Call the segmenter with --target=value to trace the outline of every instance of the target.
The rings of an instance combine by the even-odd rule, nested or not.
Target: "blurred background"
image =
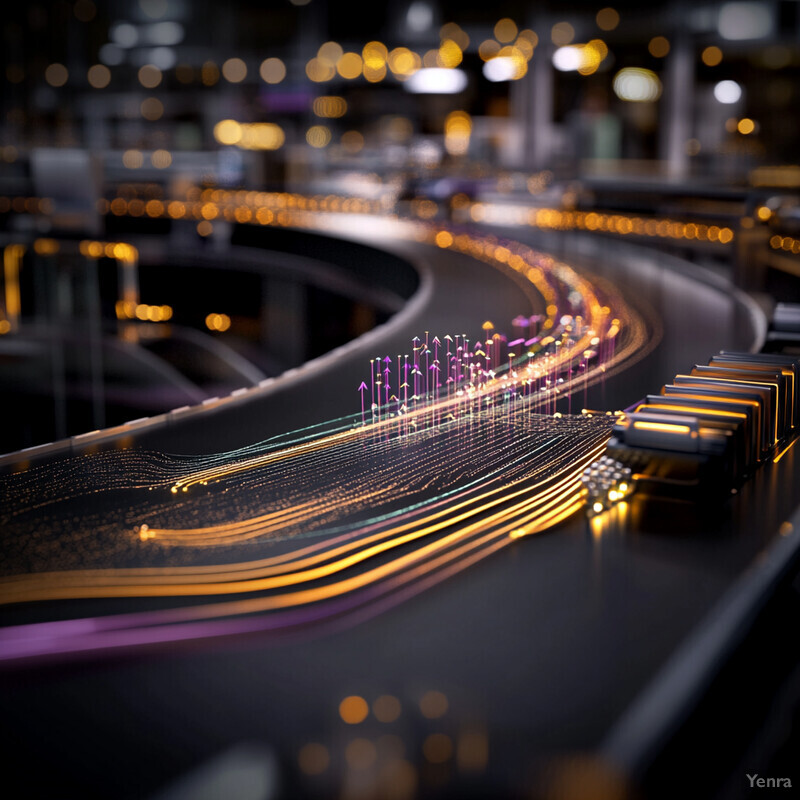
[[[0,388],[19,424],[1,434],[2,453],[175,408],[263,381],[349,340],[391,316],[414,291],[417,279],[389,268],[376,275],[346,252],[324,255],[309,237],[290,236],[288,210],[407,216],[469,224],[516,223],[539,229],[591,231],[605,237],[625,237],[719,268],[761,299],[797,300],[796,276],[800,273],[800,167],[796,153],[800,91],[800,1],[686,2],[468,2],[419,1],[369,5],[321,0],[222,3],[205,0],[66,0],[11,5],[3,17],[3,90],[0,111],[0,236],[5,255],[0,298]],[[245,225],[270,226],[269,257],[253,258]]]

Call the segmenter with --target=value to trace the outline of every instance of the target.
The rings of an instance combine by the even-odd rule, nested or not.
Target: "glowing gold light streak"
[[[61,599],[81,597],[168,596],[261,591],[284,587],[327,577],[387,551],[466,521],[522,495],[529,495],[536,487],[546,486],[540,493],[470,524],[421,549],[426,551],[448,546],[451,542],[509,518],[523,523],[549,509],[566,494],[571,494],[579,482],[582,467],[602,451],[604,443],[582,456],[580,465],[555,482],[546,480],[487,501],[476,497],[483,503],[479,507],[455,514],[449,510],[431,516],[445,518],[416,530],[404,533],[418,523],[410,523],[368,538],[369,546],[356,553],[349,553],[356,547],[363,546],[364,542],[355,542],[293,564],[293,572],[274,575],[269,568],[245,571],[257,573],[258,577],[243,579],[241,569],[232,573],[223,567],[210,575],[212,581],[197,583],[197,575],[189,575],[193,583],[176,583],[172,568],[148,572],[152,584],[129,585],[123,578],[138,578],[143,576],[109,574],[103,571],[81,572],[76,578],[80,583],[59,582],[59,573],[24,575],[9,583],[4,581],[3,602],[19,602],[36,599]],[[323,561],[330,562],[319,566],[309,566]],[[115,580],[112,585],[104,585],[107,580]],[[495,495],[501,490],[493,490],[489,495]],[[390,536],[389,541],[376,541]],[[458,505],[463,506],[473,503],[469,501]]]

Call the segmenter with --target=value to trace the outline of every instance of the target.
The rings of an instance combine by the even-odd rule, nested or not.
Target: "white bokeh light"
[[[732,80],[724,80],[717,83],[714,88],[714,96],[719,103],[726,104],[733,104],[739,101],[742,95],[742,88],[738,83]]]

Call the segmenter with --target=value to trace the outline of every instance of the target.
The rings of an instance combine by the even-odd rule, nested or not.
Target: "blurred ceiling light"
[[[501,82],[505,81],[516,80],[524,76],[527,72],[527,62],[522,51],[515,47],[502,49],[504,50],[517,51],[507,54],[503,53],[488,61],[483,66],[483,73],[486,78],[493,82]]]
[[[658,99],[662,89],[660,80],[655,73],[648,69],[633,67],[626,67],[619,71],[613,79],[613,88],[615,93],[620,99],[630,102],[652,102]]]
[[[723,4],[720,9],[717,26],[719,33],[724,39],[733,40],[743,40],[763,38],[771,34],[773,29],[772,10],[771,4],[756,2],[729,2]]]
[[[472,129],[472,121],[470,115],[464,111],[459,110],[452,112],[447,116],[444,127],[445,150],[452,155],[462,155],[466,154],[469,148],[470,137]]]
[[[326,147],[331,142],[331,131],[327,126],[319,125],[315,125],[308,129],[306,133],[306,142],[312,147],[319,149]]]
[[[164,169],[169,167],[172,163],[172,155],[167,149],[157,149],[151,155],[151,164],[158,169]]]
[[[653,57],[662,58],[668,54],[670,50],[670,44],[667,38],[663,36],[656,36],[651,39],[648,45],[648,50]]]
[[[574,27],[568,22],[558,22],[552,26],[551,33],[551,41],[558,46],[564,46],[569,44],[573,41],[575,34]]]
[[[441,43],[438,51],[437,60],[437,66],[447,68],[453,68],[458,66],[463,60],[463,54],[461,49],[455,41],[448,39]]]
[[[247,67],[245,63],[241,58],[235,57],[226,60],[222,65],[222,73],[224,78],[231,83],[240,83],[247,77]]]
[[[577,71],[585,75],[594,74],[608,52],[608,47],[600,40],[594,40],[585,44],[568,45],[559,48],[553,53],[552,62],[555,68],[562,72]]]
[[[87,75],[88,83],[94,88],[98,89],[105,88],[110,83],[111,77],[111,72],[107,67],[101,64],[96,64],[89,68]]]
[[[343,97],[337,96],[321,96],[314,99],[312,106],[313,113],[317,116],[325,118],[340,118],[347,112],[347,102]]]
[[[601,30],[608,31],[614,30],[618,26],[620,19],[619,13],[613,8],[607,7],[598,11],[596,15],[596,23]]]
[[[420,69],[422,65],[422,60],[418,54],[404,47],[397,47],[389,53],[388,60],[389,67],[396,77],[407,77]]]
[[[69,75],[67,68],[63,64],[57,63],[53,63],[48,66],[45,71],[45,79],[47,83],[54,87],[59,87],[64,86],[67,82]]]
[[[242,127],[238,121],[227,119],[219,122],[214,126],[213,133],[217,142],[224,145],[235,145],[241,140],[242,134]]]
[[[509,43],[517,36],[518,28],[516,24],[509,18],[502,18],[494,25],[494,35],[498,42],[505,43]]]
[[[737,124],[737,129],[740,134],[747,135],[752,134],[755,130],[756,126],[753,120],[746,117],[739,120]]]
[[[261,65],[259,71],[262,80],[269,84],[278,84],[286,77],[286,68],[282,60],[278,58],[272,57],[264,60]]]
[[[440,39],[443,41],[447,39],[451,39],[457,43],[462,50],[464,50],[468,47],[470,39],[464,30],[456,23],[451,22],[444,24],[440,30]]]
[[[277,150],[285,143],[285,135],[283,130],[279,125],[272,123],[249,123],[241,125],[242,135],[241,140],[238,144],[239,147],[250,150]]]
[[[501,45],[493,39],[487,39],[480,44],[478,50],[480,58],[487,61],[496,57],[501,49]]]
[[[468,81],[466,73],[459,69],[433,68],[424,68],[412,75],[404,84],[405,89],[411,93],[428,94],[457,94],[466,88]]]
[[[155,88],[162,82],[162,73],[159,68],[152,64],[146,64],[139,69],[138,74],[138,78],[141,85],[146,88]]]
[[[713,67],[719,65],[724,57],[722,51],[718,46],[711,46],[705,47],[701,54],[701,59],[705,65]]]
[[[309,79],[315,82],[322,82],[331,80],[335,76],[336,72],[333,66],[325,61],[316,57],[307,62],[305,70]]]
[[[406,23],[409,29],[415,32],[423,32],[429,29],[433,23],[433,8],[426,2],[413,2],[409,7],[406,16]]]
[[[365,69],[380,70],[386,63],[388,56],[388,50],[383,43],[376,41],[371,41],[366,44],[362,51],[362,56]]]
[[[201,72],[201,80],[205,86],[213,86],[219,81],[219,69],[213,61],[207,61],[202,65]]]
[[[149,50],[146,56],[149,63],[163,71],[171,69],[177,62],[177,56],[175,51],[171,47],[161,46]]]
[[[723,104],[733,104],[739,101],[742,95],[742,88],[738,83],[732,80],[723,80],[716,84],[713,91],[717,101]]]
[[[110,33],[111,40],[118,46],[124,48],[129,48],[133,47],[138,43],[139,37],[137,28],[132,24],[125,22],[118,22],[111,26]]]
[[[317,57],[324,61],[328,62],[333,66],[335,66],[344,53],[343,48],[336,42],[330,41],[323,44],[318,50]]]
[[[144,41],[151,45],[168,46],[172,46],[182,43],[184,36],[184,28],[179,22],[165,21],[147,25],[143,30],[143,37]]]
[[[349,153],[353,154],[358,152],[364,147],[364,137],[359,131],[351,130],[342,134],[341,139],[341,143],[344,149]]]
[[[100,61],[109,66],[116,66],[122,63],[125,57],[124,51],[118,46],[112,43],[106,43],[99,48],[99,57]]]
[[[272,123],[240,123],[231,119],[219,121],[214,127],[213,132],[215,140],[221,144],[229,146],[237,146],[243,149],[254,150],[277,150],[284,144],[285,136],[283,129],[279,125]]]
[[[131,149],[124,152],[122,158],[124,166],[129,169],[137,169],[142,167],[143,163],[143,155],[139,150]]]
[[[139,0],[139,5],[145,15],[153,19],[160,19],[166,14],[168,7],[168,0]]]
[[[378,67],[370,67],[365,62],[363,72],[364,77],[368,82],[375,83],[379,82],[385,78],[387,74],[387,68],[385,63]]]
[[[336,64],[336,70],[341,77],[350,80],[357,78],[362,74],[363,65],[363,61],[360,55],[354,52],[345,52]]]
[[[440,65],[438,63],[439,53],[438,49],[432,49],[427,51],[424,55],[422,59],[422,63],[423,67],[428,68],[434,68]]]
[[[162,117],[164,109],[161,101],[153,97],[144,99],[140,106],[140,110],[142,117],[150,121],[156,121]]]

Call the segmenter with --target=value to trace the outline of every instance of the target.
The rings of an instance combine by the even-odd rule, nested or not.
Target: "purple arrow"
[[[366,384],[363,380],[358,389],[361,395],[361,407],[362,425],[365,424],[365,414],[364,395],[364,391],[368,389]]]

